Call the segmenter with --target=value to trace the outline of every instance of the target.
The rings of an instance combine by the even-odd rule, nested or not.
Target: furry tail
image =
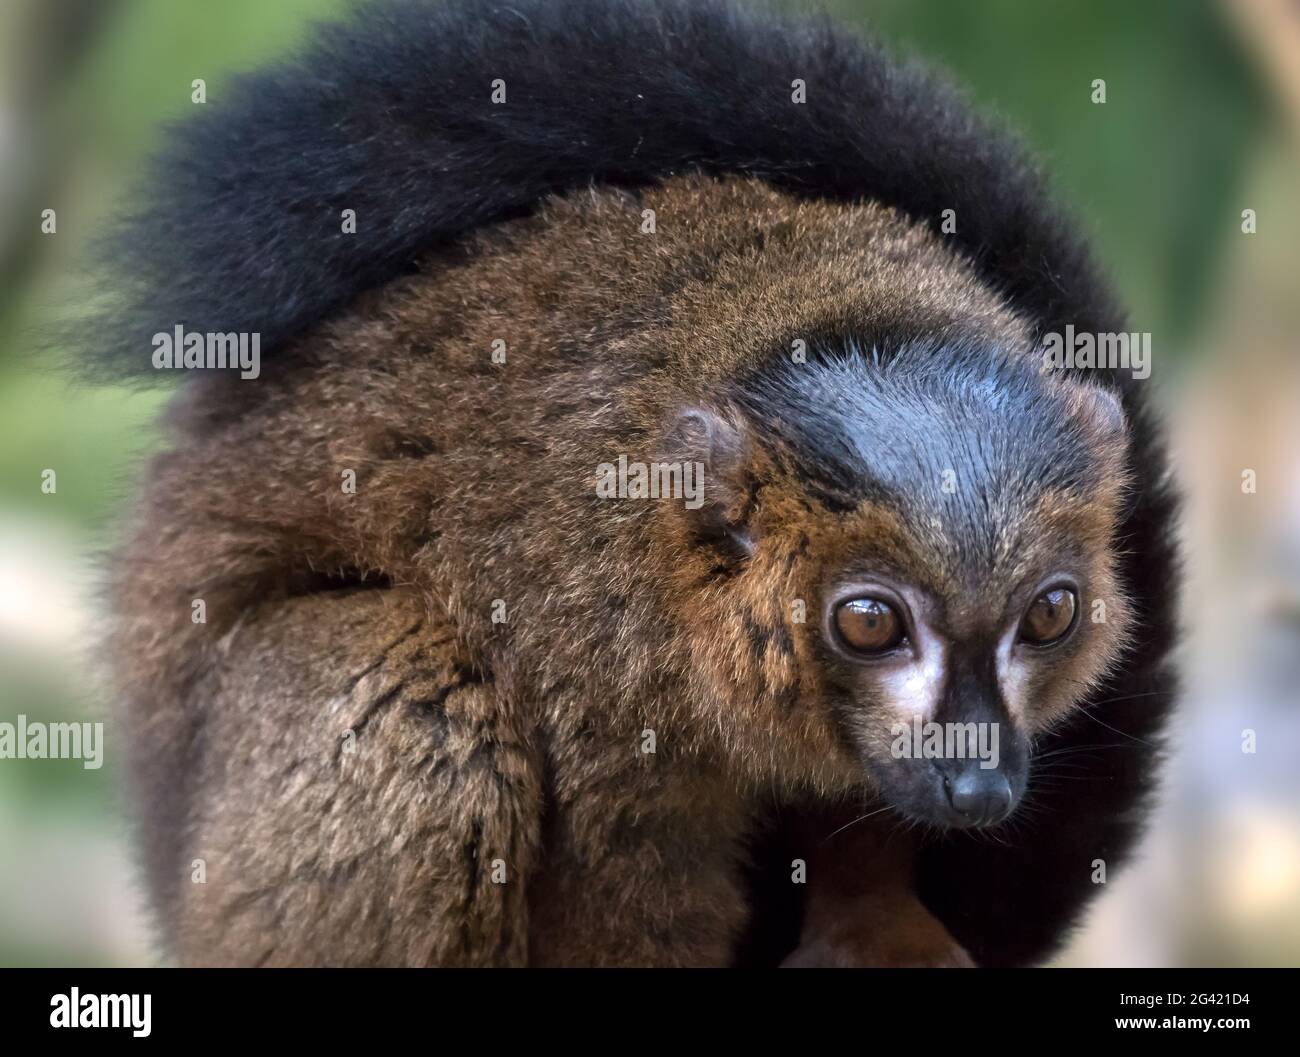
[[[1084,249],[1048,204],[1037,175],[1008,136],[976,120],[951,89],[825,21],[792,20],[739,9],[722,0],[371,0],[344,22],[320,27],[300,56],[243,77],[171,132],[142,189],[144,206],[107,241],[105,258],[117,288],[112,312],[88,325],[84,365],[91,376],[153,378],[151,336],[182,325],[189,330],[259,334],[263,359],[367,289],[401,274],[422,251],[489,223],[528,211],[545,196],[595,182],[636,185],[691,168],[756,175],[797,193],[841,199],[874,198],[936,226],[944,209],[956,210],[956,239],[991,281],[1031,317],[1105,330],[1116,312]],[[345,231],[344,210],[355,213],[355,234]]]

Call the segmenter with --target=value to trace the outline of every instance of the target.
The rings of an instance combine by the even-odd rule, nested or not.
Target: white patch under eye
[[[881,679],[881,684],[888,694],[891,705],[899,715],[909,720],[915,715],[927,720],[936,714],[943,688],[945,665],[945,646],[939,638],[920,626],[916,632],[921,641],[914,643],[921,655],[916,661],[889,673]]]
[[[1002,638],[998,645],[995,658],[997,678],[1001,695],[1011,719],[1023,721],[1026,715],[1026,692],[1027,674],[1023,665],[1016,660],[1014,653],[1014,647],[1017,641],[1019,630],[1018,624]]]

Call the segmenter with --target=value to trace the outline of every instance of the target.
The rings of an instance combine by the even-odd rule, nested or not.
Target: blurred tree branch
[[[19,294],[39,256],[40,210],[54,205],[75,149],[75,138],[51,134],[51,119],[61,94],[121,6],[124,0],[13,0],[0,15],[4,48],[0,86],[0,171],[7,177],[0,185],[0,315],[4,314]]]

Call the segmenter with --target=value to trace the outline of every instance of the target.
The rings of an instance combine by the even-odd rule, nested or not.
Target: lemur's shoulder
[[[800,195],[840,200],[877,200],[938,230],[944,210],[954,210],[957,230],[946,237],[975,261],[983,278],[1030,318],[1048,327],[1068,320],[1087,329],[1115,329],[1118,313],[1083,244],[1051,205],[1035,169],[1006,131],[975,118],[961,96],[929,73],[824,20],[795,20],[740,8],[722,0],[455,0],[368,0],[345,21],[318,27],[299,54],[236,80],[171,131],[142,188],[142,207],[107,241],[107,257],[121,286],[112,310],[87,330],[85,368],[93,374],[150,379],[151,335],[180,323],[191,330],[258,333],[264,360],[305,329],[407,270],[420,252],[502,219],[528,213],[549,195],[594,184],[636,186],[691,169],[756,176]],[[355,213],[355,232],[345,230],[344,210]]]

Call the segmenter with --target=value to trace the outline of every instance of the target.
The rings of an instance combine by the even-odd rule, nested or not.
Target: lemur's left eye
[[[1077,602],[1074,592],[1068,588],[1060,587],[1044,592],[1032,603],[1022,619],[1019,634],[1021,641],[1040,646],[1049,645],[1062,639],[1070,630],[1074,624]]]
[[[875,598],[860,598],[844,602],[837,607],[834,618],[837,631],[846,645],[854,651],[863,654],[879,654],[894,649],[902,643],[905,636],[904,622],[896,610],[886,602]]]

